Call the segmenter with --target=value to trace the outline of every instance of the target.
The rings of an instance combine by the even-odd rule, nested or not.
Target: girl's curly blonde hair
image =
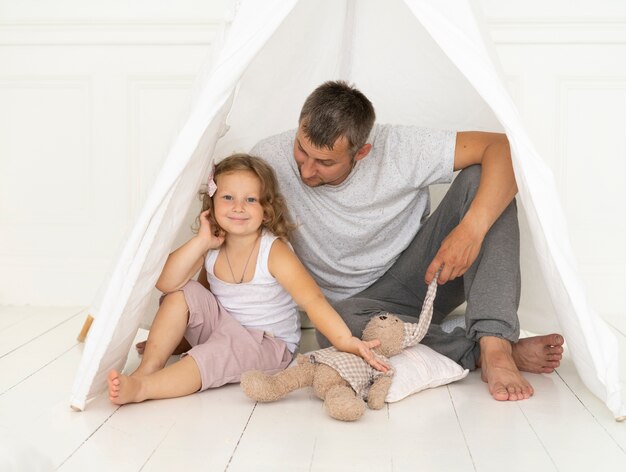
[[[242,153],[238,153],[225,158],[215,166],[213,178],[216,182],[219,175],[240,171],[246,171],[254,173],[258,178],[261,184],[260,201],[264,214],[262,226],[283,240],[288,241],[295,226],[290,220],[284,198],[279,192],[276,175],[271,167],[261,158]],[[202,211],[211,210],[208,217],[210,223],[216,235],[225,235],[224,231],[217,223],[213,213],[213,198],[209,196],[206,188],[199,192],[202,203]],[[195,232],[199,227],[199,216],[194,227]]]

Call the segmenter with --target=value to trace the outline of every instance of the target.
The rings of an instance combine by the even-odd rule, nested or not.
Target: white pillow
[[[450,359],[422,344],[418,345],[405,349],[400,353],[390,358],[391,365],[395,371],[389,391],[386,398],[386,402],[390,403],[398,401],[412,394],[428,388],[432,388],[450,383],[465,378],[470,371],[462,367]]]

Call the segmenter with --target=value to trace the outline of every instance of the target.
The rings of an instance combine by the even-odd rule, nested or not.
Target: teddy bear
[[[344,421],[355,421],[364,414],[366,402],[370,409],[377,410],[383,407],[394,373],[391,368],[385,373],[376,370],[357,355],[338,351],[333,347],[314,351],[306,355],[298,355],[296,365],[271,376],[261,371],[248,371],[241,376],[241,387],[247,396],[256,402],[270,402],[278,400],[295,390],[306,387],[312,387],[316,396],[324,401],[325,409],[332,418]],[[418,344],[426,334],[432,318],[433,306],[437,285],[437,275],[429,285],[418,323],[406,323],[396,316],[388,313],[383,313],[370,319],[361,335],[363,340],[380,340],[380,345],[372,350],[378,359],[388,365],[387,358],[397,354],[406,348]]]

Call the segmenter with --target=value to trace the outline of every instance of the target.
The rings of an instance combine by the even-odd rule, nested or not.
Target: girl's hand
[[[389,366],[378,359],[371,350],[371,349],[380,345],[380,340],[365,341],[353,336],[350,341],[350,347],[349,352],[350,352],[363,358],[370,366],[379,371],[386,372],[389,370]]]
[[[200,215],[200,228],[197,235],[207,242],[208,248],[206,249],[215,249],[219,247],[223,244],[225,238],[223,233],[218,236],[216,236],[208,218],[210,210],[204,210]]]

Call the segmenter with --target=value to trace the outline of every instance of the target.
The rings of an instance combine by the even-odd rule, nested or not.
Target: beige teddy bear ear
[[[423,339],[427,332],[432,318],[434,302],[436,294],[439,270],[435,275],[428,288],[423,306],[420,315],[418,323],[404,323],[404,335],[402,349],[416,345]]]

